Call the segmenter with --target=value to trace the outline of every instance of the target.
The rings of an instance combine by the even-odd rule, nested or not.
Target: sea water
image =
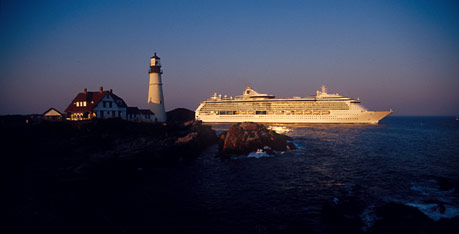
[[[459,202],[458,193],[452,190],[440,190],[439,180],[459,181],[459,122],[453,117],[387,117],[377,125],[343,124],[279,125],[271,125],[270,128],[292,137],[297,150],[285,152],[279,152],[274,156],[264,155],[261,151],[252,153],[249,157],[233,157],[229,159],[222,159],[215,157],[216,147],[209,149],[194,161],[180,168],[166,169],[160,173],[145,178],[144,185],[161,183],[163,187],[157,191],[152,190],[156,198],[165,199],[163,210],[170,215],[151,222],[160,225],[175,219],[180,225],[164,229],[206,231],[217,233],[264,233],[268,230],[282,230],[297,225],[313,232],[321,232],[321,210],[324,203],[338,201],[343,194],[356,196],[365,201],[368,206],[362,214],[362,222],[370,226],[374,220],[373,208],[387,202],[395,202],[416,207],[432,219],[449,218],[459,216]],[[439,201],[447,208],[442,212],[435,208]],[[215,125],[214,129],[221,132],[229,126]],[[163,174],[167,169],[167,177]]]

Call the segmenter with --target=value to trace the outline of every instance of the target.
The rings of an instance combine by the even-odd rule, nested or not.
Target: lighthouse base
[[[148,108],[154,113],[156,123],[157,122],[166,122],[167,120],[167,116],[165,112],[165,109],[163,104],[149,102],[148,104]]]

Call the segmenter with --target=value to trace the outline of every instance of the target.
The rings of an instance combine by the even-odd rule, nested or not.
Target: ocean
[[[322,209],[324,204],[336,202],[344,196],[355,196],[367,206],[361,216],[363,231],[369,229],[376,218],[372,209],[384,203],[395,202],[415,207],[434,220],[459,216],[459,196],[453,189],[441,189],[442,180],[459,181],[459,122],[453,117],[391,117],[386,118],[377,125],[336,124],[318,125],[271,125],[270,128],[292,137],[297,150],[277,153],[274,157],[258,152],[245,157],[233,157],[229,159],[222,159],[215,157],[216,147],[209,149],[192,162],[173,168],[164,168],[151,171],[144,171],[143,183],[137,185],[137,189],[146,192],[144,199],[153,199],[163,201],[160,206],[148,206],[148,202],[139,204],[150,219],[144,221],[164,232],[219,233],[275,233],[284,230],[305,230],[312,233],[323,233]],[[230,125],[213,125],[217,133],[226,130]],[[441,212],[434,207],[440,202],[446,209]]]

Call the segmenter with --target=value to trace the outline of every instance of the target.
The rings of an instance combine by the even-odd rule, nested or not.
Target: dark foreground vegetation
[[[88,228],[99,228],[101,233],[112,232],[108,227],[117,227],[113,224],[117,218],[126,217],[117,211],[127,205],[114,202],[121,196],[126,196],[136,192],[128,190],[129,184],[147,168],[159,168],[178,167],[197,156],[205,148],[217,142],[216,134],[210,127],[194,121],[183,122],[178,120],[165,124],[137,123],[114,119],[73,122],[66,121],[58,122],[42,121],[35,123],[29,121],[23,116],[7,116],[1,118],[0,122],[3,157],[2,169],[7,175],[8,215],[11,220],[10,224],[15,232],[40,233],[84,233],[89,232]]]

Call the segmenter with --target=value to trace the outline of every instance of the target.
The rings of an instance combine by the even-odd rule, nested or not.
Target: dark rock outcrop
[[[339,197],[335,197],[330,201],[323,205],[321,213],[321,218],[323,222],[326,233],[353,233],[357,234],[363,232],[362,228],[364,224],[361,219],[361,215],[367,205],[363,200],[353,196],[343,196]]]
[[[245,122],[233,126],[225,133],[219,136],[219,140],[221,147],[221,155],[246,155],[259,149],[264,149],[268,154],[273,154],[273,151],[283,151],[297,149],[291,141],[291,137],[279,134],[271,130],[268,130],[264,125],[250,122]]]
[[[427,216],[418,209],[417,208],[397,203],[392,202],[376,208],[375,211],[378,218],[377,219],[369,231],[371,233],[418,233],[422,234],[433,233],[458,233],[459,229],[459,217],[457,217],[450,219],[443,218],[437,221],[434,221]]]
[[[210,126],[204,125],[199,121],[190,122],[184,125],[188,130],[186,135],[177,138],[174,143],[169,145],[169,154],[178,155],[183,155],[187,157],[195,155],[200,152],[205,148],[209,146],[217,143],[217,137],[215,132]]]
[[[334,198],[322,206],[321,216],[324,227],[325,233],[370,233],[374,234],[393,233],[417,233],[421,234],[440,233],[458,233],[459,229],[459,217],[455,217],[450,219],[443,218],[437,221],[431,219],[417,208],[402,204],[393,202],[385,203],[375,206],[358,196],[341,196]]]
[[[390,232],[395,233],[423,233],[433,222],[430,218],[414,207],[408,206],[401,204],[392,202],[384,205],[375,209],[376,215],[380,218],[376,220],[374,225],[371,230],[372,232],[377,233],[386,233]]]
[[[438,184],[438,188],[442,191],[454,190],[455,194],[459,194],[459,181],[448,178],[440,177],[436,179]]]

